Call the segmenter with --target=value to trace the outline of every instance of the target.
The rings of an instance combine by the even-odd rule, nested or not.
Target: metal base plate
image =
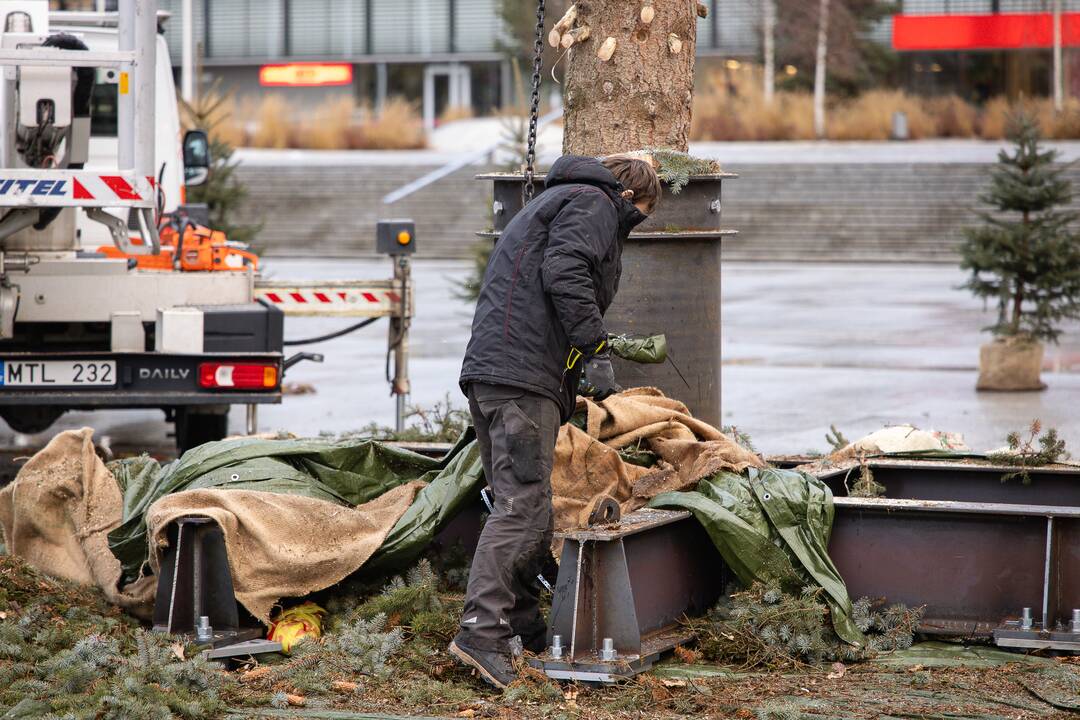
[[[281,643],[259,638],[210,648],[202,652],[203,657],[208,660],[220,659],[236,657],[243,657],[262,653],[279,652],[283,649]]]
[[[1046,649],[1076,652],[1080,652],[1080,632],[1052,631],[1043,631],[1037,622],[1031,630],[1021,629],[1019,623],[1015,621],[1009,621],[993,631],[993,637],[996,645],[1008,648],[1035,649]]]
[[[604,663],[594,656],[575,663],[543,660],[539,658],[528,660],[531,666],[541,670],[551,679],[577,682],[612,683],[628,679],[639,673],[650,669],[659,655],[616,663]]]
[[[196,643],[203,647],[218,648],[245,642],[256,641],[262,639],[265,633],[265,628],[259,627],[252,627],[233,630],[213,631],[213,639],[208,643],[197,642],[195,633],[191,632],[173,634],[184,639],[185,642]],[[153,625],[153,632],[168,633],[168,627],[161,625]]]
[[[609,662],[602,661],[596,654],[585,655],[574,661],[551,658],[550,651],[528,660],[530,666],[541,670],[549,677],[556,680],[603,683],[612,683],[631,678],[639,673],[648,671],[663,654],[694,639],[694,635],[679,628],[675,628],[655,633],[644,639],[641,646],[642,654],[633,656],[623,656]]]

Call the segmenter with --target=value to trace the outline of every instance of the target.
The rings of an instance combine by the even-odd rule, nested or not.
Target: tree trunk
[[[1062,112],[1064,99],[1062,53],[1062,0],[1053,0],[1053,36],[1052,67],[1053,99],[1055,112]]]
[[[690,126],[696,37],[697,9],[695,0],[670,1],[582,0],[576,3],[577,15],[572,29],[588,28],[588,38],[572,44],[567,58],[563,153],[590,155],[607,155],[653,147],[687,151]]]
[[[765,103],[771,105],[774,99],[775,87],[775,42],[776,20],[776,0],[763,0],[763,21],[762,25],[763,37],[763,65],[764,81],[763,90]]]
[[[826,68],[829,14],[829,0],[820,0],[818,25],[813,103],[814,107],[814,126],[816,136],[820,139],[824,139],[826,134],[825,96],[826,86]]]
[[[1022,281],[1017,278],[1014,292],[1012,312],[1010,323],[1013,335],[1017,335],[1020,333],[1022,313],[1024,298],[1024,287]]]

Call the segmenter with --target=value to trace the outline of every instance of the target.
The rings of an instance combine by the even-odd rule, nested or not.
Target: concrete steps
[[[724,240],[724,256],[734,259],[904,260],[952,263],[964,228],[977,222],[978,197],[987,186],[989,163],[918,163],[827,163],[725,164],[725,168],[740,173],[739,179],[725,183],[723,191],[723,225],[738,230],[740,235]],[[390,207],[381,206],[381,196],[435,168],[416,164],[297,164],[292,161],[279,167],[263,163],[238,167],[237,177],[248,186],[249,196],[236,222],[263,224],[257,248],[266,254],[332,256],[374,253],[374,224],[379,218],[410,217],[416,219],[420,254],[431,257],[469,258],[477,232],[491,226],[491,187],[472,178],[489,167],[465,168]],[[1080,187],[1080,168],[1072,167],[1065,174]]]

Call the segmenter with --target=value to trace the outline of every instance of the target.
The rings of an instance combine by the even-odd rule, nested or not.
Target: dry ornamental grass
[[[214,136],[236,147],[324,149],[329,150],[360,149],[394,150],[423,148],[427,144],[417,104],[400,97],[388,98],[380,114],[346,94],[331,96],[312,107],[290,101],[282,94],[267,94],[258,99],[224,96],[216,99]],[[979,138],[995,140],[1004,138],[1009,115],[1021,107],[1037,118],[1043,136],[1049,139],[1080,139],[1080,99],[1067,99],[1063,112],[1055,113],[1049,98],[1031,98],[1015,101],[997,96],[979,107],[955,95],[927,97],[912,95],[900,90],[874,89],[852,98],[830,98],[828,113],[828,139],[885,141],[891,137],[894,112],[905,112],[910,139],[947,138]],[[809,92],[778,90],[772,104],[766,103],[761,86],[761,70],[755,66],[743,64],[737,71],[704,70],[695,90],[691,139],[702,141],[757,141],[814,140],[813,101]],[[439,118],[439,124],[473,117],[469,108],[449,107]]]
[[[873,89],[851,98],[831,98],[828,107],[828,138],[834,140],[887,140],[891,137],[893,113],[906,113],[910,139],[947,138],[977,138],[997,140],[1005,137],[1009,116],[1021,108],[1037,118],[1043,137],[1050,139],[1080,139],[1080,99],[1068,99],[1062,112],[1056,113],[1049,98],[1029,98],[1018,100],[996,97],[979,106],[955,95],[918,96],[894,89]],[[812,98],[808,92],[779,90],[772,105],[765,102],[760,68],[744,64],[736,70],[713,70],[704,72],[695,89],[691,139],[702,141],[814,140]]]
[[[331,150],[359,149],[390,150],[424,148],[426,141],[416,104],[399,97],[389,98],[379,114],[366,105],[360,105],[349,95],[331,96],[312,107],[290,101],[282,94],[267,94],[256,100],[249,98],[238,100],[229,94],[215,100],[214,137],[234,147],[247,147],[281,149],[289,148]],[[450,109],[448,117],[457,118],[465,115],[460,110]]]

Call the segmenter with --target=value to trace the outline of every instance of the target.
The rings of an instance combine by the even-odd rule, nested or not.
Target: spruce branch
[[[1065,441],[1060,437],[1056,428],[1048,428],[1044,433],[1041,421],[1036,419],[1031,422],[1025,438],[1019,431],[1009,432],[1006,438],[1008,449],[986,454],[988,459],[999,464],[1018,467],[1018,471],[1004,474],[1001,479],[1002,483],[1019,478],[1024,485],[1031,484],[1032,480],[1029,469],[1051,464],[1068,457]]]

